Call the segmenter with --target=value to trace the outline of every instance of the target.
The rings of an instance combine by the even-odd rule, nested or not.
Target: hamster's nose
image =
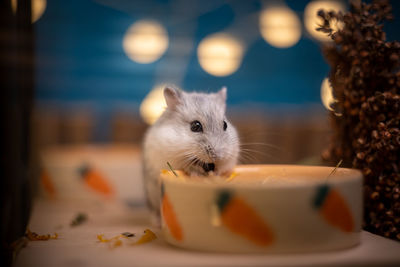
[[[215,169],[215,164],[213,163],[204,163],[202,167],[203,167],[204,171],[208,173],[210,171],[214,171]]]

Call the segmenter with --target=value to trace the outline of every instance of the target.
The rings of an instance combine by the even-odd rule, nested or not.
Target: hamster
[[[153,223],[160,225],[160,199],[161,193],[159,181],[159,174],[162,169],[168,169],[167,162],[171,164],[174,169],[182,170],[189,175],[202,175],[206,176],[211,172],[217,175],[228,175],[237,163],[239,152],[239,140],[237,132],[233,125],[228,121],[225,115],[227,91],[226,86],[216,93],[191,93],[170,87],[166,87],[163,93],[167,104],[167,108],[157,121],[146,132],[143,145],[143,171],[145,191],[148,205],[152,214]]]

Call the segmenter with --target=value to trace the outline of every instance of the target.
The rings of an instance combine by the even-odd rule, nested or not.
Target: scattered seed
[[[127,232],[123,232],[125,233],[120,234],[126,237],[133,237],[136,235],[133,233]]]

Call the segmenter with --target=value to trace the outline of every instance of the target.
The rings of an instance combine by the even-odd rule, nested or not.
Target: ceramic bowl
[[[242,165],[236,167],[233,174],[229,178],[221,177],[189,177],[177,170],[177,177],[170,171],[163,171],[160,178],[162,189],[161,217],[162,232],[167,242],[178,247],[204,251],[246,253],[281,253],[326,251],[352,247],[359,243],[362,219],[362,174],[358,170],[342,168],[337,168],[333,174],[334,167],[282,165]]]

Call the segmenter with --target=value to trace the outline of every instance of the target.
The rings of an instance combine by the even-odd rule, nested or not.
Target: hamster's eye
[[[199,121],[195,120],[196,121],[191,122],[191,131],[196,132],[203,132],[203,128],[201,123]]]
[[[223,129],[225,132],[227,128],[227,124],[225,120],[223,123]]]

